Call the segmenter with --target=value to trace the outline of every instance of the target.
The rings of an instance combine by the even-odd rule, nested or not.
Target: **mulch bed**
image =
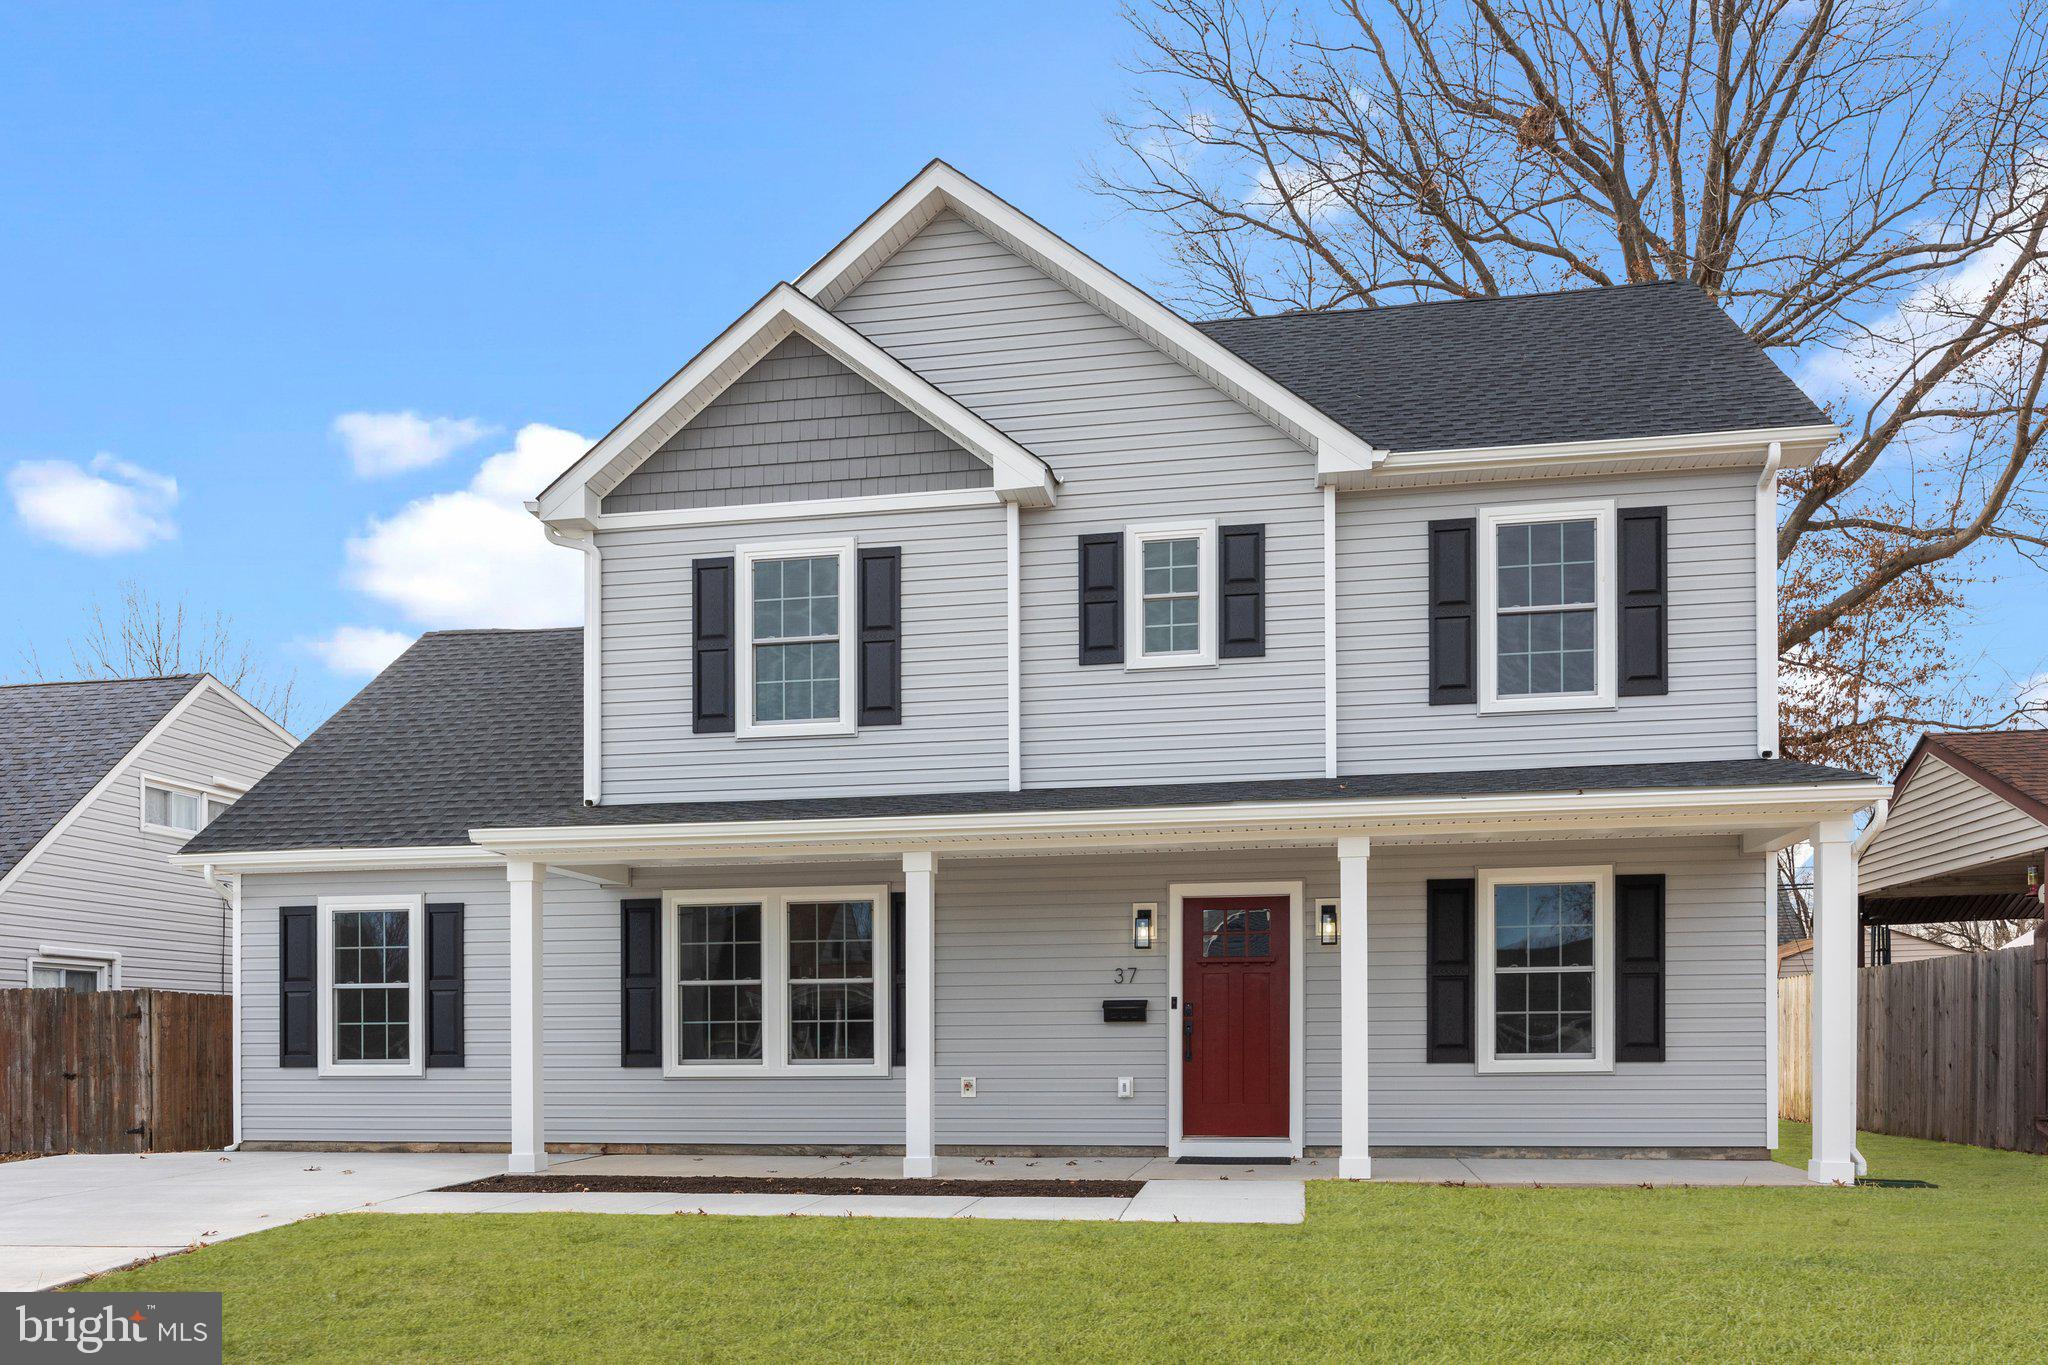
[[[1127,1198],[1135,1196],[1146,1182],[1131,1180],[1016,1180],[793,1177],[500,1175],[442,1188],[436,1192],[485,1193],[545,1193],[590,1192],[704,1194],[903,1195],[993,1197],[1072,1197]]]
[[[31,1160],[53,1154],[37,1152],[24,1152],[18,1153],[0,1152],[0,1163]]]

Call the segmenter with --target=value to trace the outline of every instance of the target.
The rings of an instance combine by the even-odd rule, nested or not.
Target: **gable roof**
[[[1244,359],[1137,286],[1125,280],[950,165],[934,160],[797,280],[797,288],[830,310],[943,211],[951,210],[981,232],[1317,454],[1318,475],[1327,479],[1358,479],[1385,453],[1318,406],[1316,401]]]
[[[1123,809],[1320,799],[1528,794],[1693,787],[1785,786],[1868,781],[1859,774],[1783,760],[1745,759],[1690,763],[1602,764],[1506,771],[1380,774],[1333,778],[1152,784],[881,796],[693,801],[587,807],[581,803],[581,630],[451,631],[425,634],[231,808],[187,843],[180,856],[320,849],[468,848],[472,829]]]
[[[533,507],[543,522],[592,524],[601,513],[601,498],[791,334],[802,336],[960,446],[990,463],[995,492],[1026,505],[1041,506],[1051,502],[1057,481],[1049,468],[1029,451],[787,283],[776,285],[544,490]]]
[[[5,877],[205,679],[203,674],[0,686],[0,772],[6,773],[6,791],[0,799],[0,879]]]
[[[1504,297],[1218,320],[1198,324],[1202,331],[1300,394],[1365,440],[1394,452],[1436,451],[1825,426],[1830,420],[1702,289],[1688,282],[1666,282]]]
[[[1923,735],[1902,767],[1894,786],[1893,813],[1910,795],[1909,785],[1928,753],[1933,752],[1958,771],[2038,821],[2048,825],[2048,728],[2006,731]]]

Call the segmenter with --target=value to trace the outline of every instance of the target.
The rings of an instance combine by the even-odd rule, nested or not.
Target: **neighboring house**
[[[0,988],[31,986],[83,991],[145,987],[220,993],[230,985],[226,910],[222,892],[168,861],[188,839],[227,809],[294,747],[294,738],[229,688],[207,675],[0,686],[0,983]]]
[[[588,629],[427,634],[180,857],[239,878],[239,1137],[248,1144],[497,1144],[530,1171],[549,1148],[819,1147],[902,1151],[908,1174],[930,1175],[938,1152],[1160,1150],[1183,1157],[1337,1153],[1342,1174],[1367,1175],[1375,1149],[1700,1149],[1757,1154],[1775,1141],[1773,849],[1815,838],[1827,999],[1854,998],[1852,815],[1888,790],[1870,777],[1776,757],[1774,479],[1822,451],[1836,430],[1700,290],[1681,284],[1191,324],[950,168],[934,163],[794,283],[775,286],[530,504],[552,538],[584,554]],[[1854,1036],[1833,1010],[1819,1020],[1815,1179],[1852,1173]]]
[[[2042,887],[2048,867],[2048,730],[1923,735],[1900,771],[1891,801],[1860,842],[1861,917],[1866,924],[1893,925],[2036,918],[2042,914]]]

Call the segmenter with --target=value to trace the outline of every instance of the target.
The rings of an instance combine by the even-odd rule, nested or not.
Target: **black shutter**
[[[1475,882],[1471,880],[1431,880],[1427,883],[1426,916],[1427,990],[1426,1061],[1430,1063],[1472,1062],[1474,1058]]]
[[[1666,511],[1665,507],[1621,509],[1618,515],[1618,691],[1621,696],[1664,695],[1668,690],[1667,641],[1668,636]]]
[[[735,661],[734,650],[735,570],[733,557],[695,559],[692,564],[692,665],[693,729],[695,733],[730,733],[735,730]]]
[[[902,724],[901,691],[901,548],[862,549],[858,552],[859,626],[859,727]]]
[[[661,899],[622,900],[621,907],[621,1065],[625,1067],[659,1067],[662,1061],[660,964],[661,960]]]
[[[906,1030],[904,1013],[905,1007],[906,968],[905,921],[906,892],[896,891],[890,894],[890,924],[891,994],[890,1013],[892,1042],[891,1051],[891,1066],[906,1066]]]
[[[1078,556],[1079,636],[1079,662],[1083,665],[1121,664],[1124,660],[1124,640],[1122,598],[1123,560],[1123,535],[1117,532],[1080,536]]]
[[[1264,525],[1221,527],[1219,531],[1219,577],[1220,625],[1218,651],[1220,658],[1263,657],[1265,652],[1264,569]]]
[[[464,1020],[464,905],[446,903],[425,905],[426,927],[427,1066],[434,1067],[461,1067],[465,1066]]]
[[[1476,518],[1431,521],[1428,526],[1429,626],[1429,661],[1428,700],[1431,705],[1470,704],[1477,702],[1476,605]]]
[[[1615,999],[1616,1057],[1617,1062],[1661,1062],[1665,1060],[1664,967],[1665,876],[1661,875],[1631,875],[1615,877],[1616,994]]]
[[[317,1063],[317,939],[315,906],[283,907],[279,913],[279,972],[280,988],[279,1039],[281,1067],[314,1067]]]

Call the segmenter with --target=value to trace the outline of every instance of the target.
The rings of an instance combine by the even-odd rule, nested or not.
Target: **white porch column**
[[[1340,959],[1340,1033],[1341,1123],[1340,1178],[1370,1179],[1368,1104],[1368,868],[1371,839],[1360,836],[1338,840],[1340,871],[1339,933]]]
[[[934,1083],[934,930],[935,854],[929,851],[904,853],[905,913],[901,930],[905,936],[905,1142],[904,1177],[919,1178],[935,1176],[933,1097]]]
[[[1809,1179],[1819,1183],[1854,1181],[1858,1027],[1857,1010],[1857,876],[1849,821],[1839,820],[1822,823],[1814,831],[1815,906],[1813,914],[1811,1058],[1813,1151],[1808,1167]]]
[[[510,1153],[507,1171],[515,1175],[543,1172],[548,1164],[545,1146],[542,1023],[542,912],[546,865],[514,860],[507,862],[510,903]]]

